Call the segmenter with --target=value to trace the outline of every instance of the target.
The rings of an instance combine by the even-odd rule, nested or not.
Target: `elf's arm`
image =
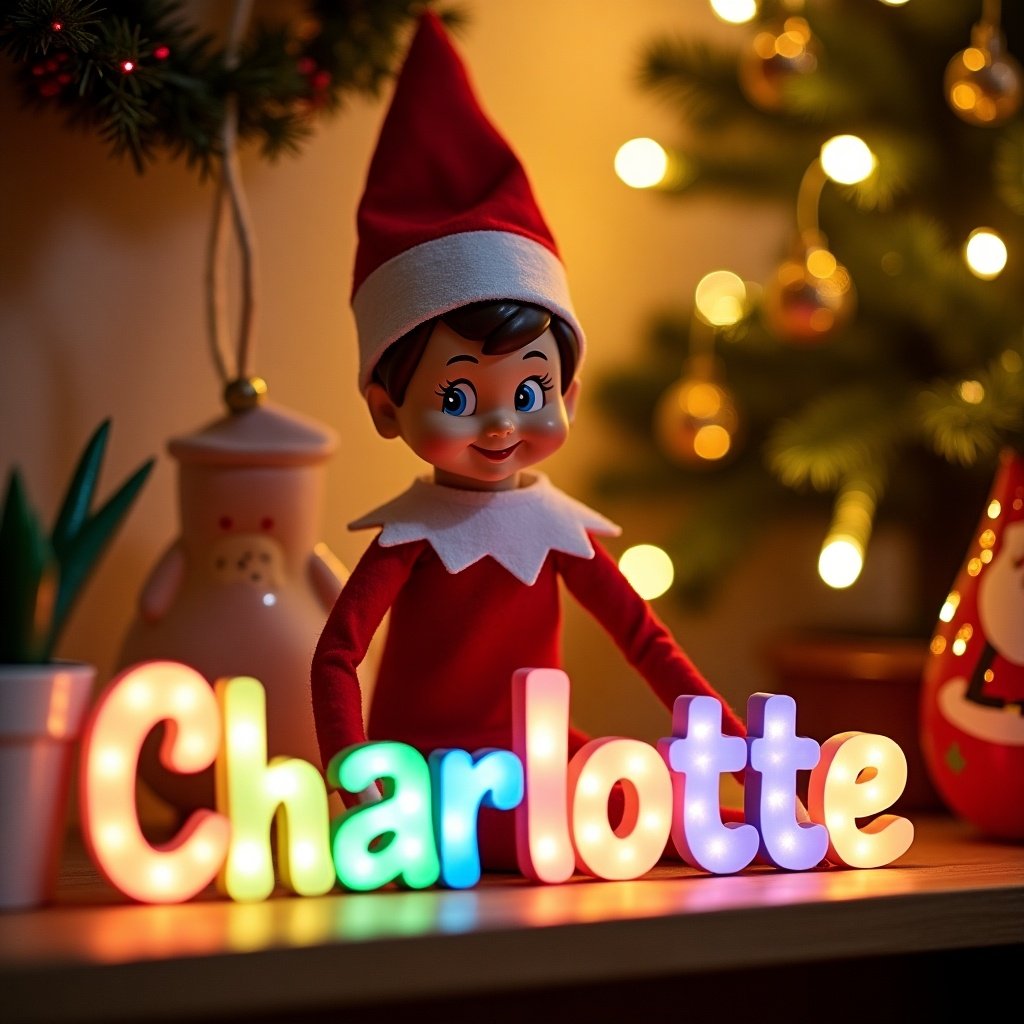
[[[595,541],[595,556],[591,559],[563,556],[560,561],[561,574],[570,592],[595,618],[615,641],[627,660],[641,675],[670,712],[678,695],[710,695],[719,700],[723,708],[723,728],[726,733],[743,737],[747,734],[743,723],[679,647],[672,635],[624,577],[611,556]]]
[[[422,542],[383,548],[375,539],[366,550],[344,586],[328,618],[313,655],[311,670],[311,693],[316,731],[322,762],[325,769],[333,755],[346,747],[366,740],[357,670],[377,629],[408,577],[412,567],[422,548]]]

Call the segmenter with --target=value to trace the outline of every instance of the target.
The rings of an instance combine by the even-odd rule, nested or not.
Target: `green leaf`
[[[59,558],[63,558],[79,532],[88,519],[97,482],[100,474],[111,423],[109,418],[102,422],[89,440],[79,460],[60,508],[51,536],[51,543]]]
[[[0,528],[0,663],[35,663],[48,660],[49,653],[46,647],[46,635],[54,598],[56,569],[53,554],[38,518],[29,503],[20,474],[15,470],[10,473]]]
[[[155,460],[150,459],[140,467],[102,507],[84,523],[71,539],[69,545],[60,558],[60,570],[59,585],[49,640],[54,644],[80,590],[92,572],[98,560],[108,545],[154,465]]]

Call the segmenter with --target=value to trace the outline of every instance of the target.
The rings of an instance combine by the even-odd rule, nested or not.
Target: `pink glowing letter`
[[[171,771],[193,774],[210,766],[217,754],[220,740],[220,715],[212,689],[201,675],[187,666],[171,662],[147,662],[126,670],[113,680],[92,711],[83,741],[80,787],[82,830],[90,855],[101,872],[116,889],[141,902],[172,903],[190,899],[212,882],[226,856],[231,828],[225,816],[206,809],[194,812],[172,842],[153,847],[141,833],[135,806],[135,775],[141,747],[149,731],[162,721],[170,722],[160,753],[161,762]]]
[[[821,824],[799,823],[796,819],[796,771],[812,769],[819,761],[820,747],[815,740],[795,735],[796,703],[790,696],[756,693],[749,698],[747,711],[749,766],[744,785],[744,811],[746,820],[757,826],[761,839],[759,850],[761,856],[777,867],[793,870],[807,870],[817,865],[825,856],[829,840],[827,829]]]
[[[531,880],[553,883],[565,881],[572,876],[575,866],[575,855],[569,832],[567,797],[568,734],[570,687],[569,679],[563,671],[554,669],[520,669],[515,672],[512,683],[513,725],[513,749],[524,765],[525,796],[516,809],[517,858],[521,872]]]
[[[569,764],[568,781],[572,811],[572,834],[580,870],[601,878],[619,880],[636,878],[650,870],[661,857],[670,834],[672,815],[672,785],[664,762],[650,745],[634,739],[604,738],[590,741],[579,750]],[[623,810],[621,819],[613,829],[609,820],[609,798],[617,782],[622,782]]]
[[[673,818],[672,837],[680,856],[691,865],[716,874],[734,873],[743,869],[752,861],[758,849],[759,839],[757,830],[750,824],[722,822],[719,805],[720,775],[744,769],[747,757],[747,745],[743,738],[722,735],[722,706],[716,698],[703,696],[678,696],[673,705],[673,737],[659,740],[658,749],[671,771],[676,813]]]

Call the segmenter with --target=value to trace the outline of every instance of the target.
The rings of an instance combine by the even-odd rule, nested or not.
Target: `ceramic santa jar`
[[[925,674],[922,698],[922,745],[928,769],[939,793],[951,809],[989,836],[1024,840],[1024,457],[1016,451],[1005,451],[996,480],[966,559],[941,612]]]
[[[122,666],[150,659],[171,659],[189,664],[212,682],[222,677],[250,674],[266,687],[268,756],[289,755],[318,763],[309,693],[309,666],[315,643],[348,572],[318,539],[325,464],[335,445],[335,437],[326,427],[269,404],[259,404],[218,420],[192,434],[172,439],[167,448],[178,464],[180,534],[152,569],[139,597],[137,615],[126,636],[120,658]],[[154,792],[182,810],[213,804],[213,771],[194,777],[170,774],[158,762],[161,728],[150,735],[140,761],[140,775]]]

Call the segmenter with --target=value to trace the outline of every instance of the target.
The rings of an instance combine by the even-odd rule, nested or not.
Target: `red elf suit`
[[[313,658],[311,691],[318,738],[324,767],[339,750],[366,739],[404,741],[426,754],[441,747],[477,749],[512,746],[511,679],[517,669],[561,666],[559,581],[593,614],[669,710],[678,694],[716,694],[593,537],[619,534],[613,523],[559,491],[540,473],[525,473],[513,490],[463,490],[418,479],[406,492],[351,525],[381,530],[354,570],[327,621]],[[561,260],[518,159],[479,107],[459,59],[436,16],[425,13],[396,85],[358,213],[359,241],[352,301],[360,339],[360,389],[366,391],[381,353],[414,327],[473,302],[504,299],[540,305],[565,321],[575,334],[582,358],[585,338],[574,313]],[[511,813],[483,810],[480,829],[482,859],[486,866],[515,866]],[[357,669],[384,615],[391,611],[390,625],[365,731]],[[744,725],[728,707],[722,708],[725,731],[744,736]],[[588,739],[574,729],[568,744],[571,755]]]

